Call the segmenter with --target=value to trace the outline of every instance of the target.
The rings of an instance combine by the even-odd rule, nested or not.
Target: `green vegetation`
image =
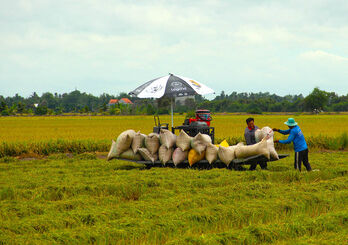
[[[133,105],[129,105],[117,104],[108,108],[107,105],[110,99],[130,98],[127,93],[122,93],[116,96],[115,95],[103,94],[98,97],[76,90],[69,93],[60,94],[44,93],[40,97],[34,92],[29,98],[23,98],[17,94],[12,97],[6,97],[0,96],[0,115],[4,116],[13,115],[33,114],[38,115],[59,115],[63,113],[95,114],[110,115],[141,115],[166,114],[170,113],[170,99],[166,98],[156,99],[158,100],[147,99],[131,98],[134,103]],[[265,93],[242,93],[232,92],[229,96],[223,91],[211,101],[205,99],[201,96],[197,95],[195,99],[189,98],[184,101],[176,103],[174,110],[179,113],[184,113],[196,109],[202,108],[211,110],[213,112],[246,112],[252,114],[261,114],[264,112],[306,112],[319,113],[323,111],[334,112],[348,111],[348,95],[339,96],[334,92],[327,92],[315,87],[311,94],[305,97],[302,94],[298,95],[293,95],[279,96],[275,94]]]
[[[30,155],[35,155],[46,156],[50,154],[63,153],[75,153],[77,154],[89,152],[105,152],[109,150],[110,146],[110,140],[99,141],[89,140],[65,140],[60,139],[56,140],[51,140],[31,142],[4,142],[0,143],[0,157],[11,156],[17,156],[29,154]]]
[[[321,171],[301,172],[293,171],[293,156],[269,164],[269,171],[240,172],[223,169],[203,170],[160,168],[145,170],[142,166],[117,160],[107,161],[96,158],[96,154],[82,154],[69,158],[61,154],[51,155],[44,160],[22,161],[10,157],[0,158],[0,244],[26,243],[67,244],[89,243],[102,244],[243,244],[270,243],[293,244],[345,244],[348,234],[348,210],[347,152],[316,153],[310,152],[310,161],[313,168]]]

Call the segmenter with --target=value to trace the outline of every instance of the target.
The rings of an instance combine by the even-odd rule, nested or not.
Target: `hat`
[[[297,122],[295,122],[294,118],[288,118],[288,121],[283,123],[289,126],[296,126],[297,124]]]

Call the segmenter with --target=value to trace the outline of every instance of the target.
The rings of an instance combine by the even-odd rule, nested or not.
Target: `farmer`
[[[308,161],[308,148],[305,139],[301,130],[293,118],[288,118],[288,121],[283,124],[285,124],[290,128],[287,130],[282,130],[274,128],[272,130],[280,133],[284,135],[288,135],[289,133],[288,139],[284,140],[276,140],[275,143],[289,144],[289,143],[293,142],[295,152],[295,156],[294,167],[300,171],[301,171],[301,162],[303,162],[303,164],[306,168],[308,172],[312,170],[309,162]]]
[[[258,127],[254,125],[254,118],[249,118],[247,119],[246,120],[247,126],[245,129],[244,135],[246,142],[247,145],[251,145],[256,144],[255,133],[256,129],[258,129]],[[267,169],[267,162],[262,162],[258,163],[252,163],[249,169],[250,170],[255,170],[258,164],[260,165],[261,169]]]

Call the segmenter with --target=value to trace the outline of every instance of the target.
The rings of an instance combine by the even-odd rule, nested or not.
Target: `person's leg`
[[[301,167],[299,163],[299,152],[295,152],[294,164],[294,168],[297,170],[300,170],[301,172]]]
[[[250,166],[249,170],[255,170],[257,166],[257,163],[252,163]]]
[[[301,152],[302,156],[303,165],[306,167],[307,171],[311,171],[312,169],[309,162],[308,157],[308,149],[305,150]]]

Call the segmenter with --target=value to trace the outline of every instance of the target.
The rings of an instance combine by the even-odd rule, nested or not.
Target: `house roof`
[[[129,104],[134,104],[127,98],[123,98],[121,99],[124,103]]]
[[[121,103],[119,102],[126,104],[133,104],[132,101],[131,101],[127,98],[121,98],[120,100],[116,99],[110,99],[109,103],[107,104],[112,104]]]
[[[118,103],[118,99],[110,99],[109,104],[113,104]]]

